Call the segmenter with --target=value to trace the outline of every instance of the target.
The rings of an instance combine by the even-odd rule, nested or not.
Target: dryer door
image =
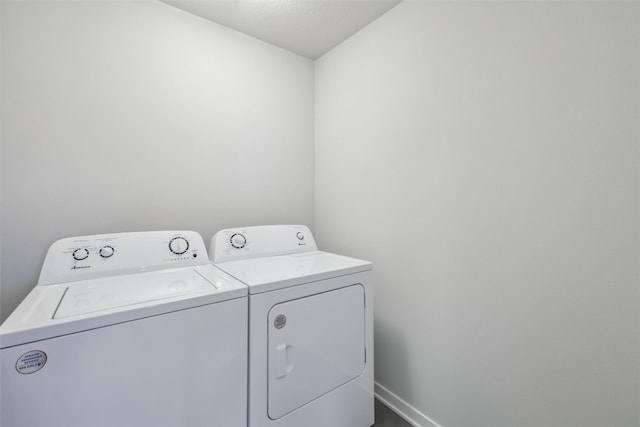
[[[365,359],[364,289],[362,285],[357,284],[351,286],[274,305],[269,313],[268,398],[268,411],[270,419],[277,419],[359,376],[364,369]]]

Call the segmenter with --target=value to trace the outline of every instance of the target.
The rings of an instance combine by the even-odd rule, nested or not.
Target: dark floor
[[[386,406],[379,401],[375,399],[375,427],[411,427],[411,425]]]

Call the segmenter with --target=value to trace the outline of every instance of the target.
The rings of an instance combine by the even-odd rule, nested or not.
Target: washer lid
[[[126,280],[121,277],[111,277],[80,282],[68,286],[53,317],[57,319],[69,317],[148,302],[207,292],[215,289],[214,285],[205,279],[193,269],[188,270],[172,271],[139,275]]]
[[[373,267],[371,262],[320,251],[231,261],[215,264],[219,268],[249,286],[249,294],[255,294],[275,290],[339,276],[371,270]]]
[[[247,287],[208,263],[201,266],[118,276],[45,286],[36,286],[18,307],[0,327],[0,348],[13,346],[134,320],[242,297],[247,296]]]

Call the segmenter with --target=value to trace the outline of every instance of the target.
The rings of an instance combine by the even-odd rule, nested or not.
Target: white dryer
[[[194,231],[176,232],[147,232],[86,236],[59,240],[50,247],[37,285],[0,328],[0,424],[4,427],[25,426],[52,427],[197,426],[246,427],[247,380],[247,290],[245,286],[210,264],[202,238]]]
[[[249,427],[369,427],[374,423],[373,296],[372,263],[329,253],[318,250],[310,230],[304,226],[261,226],[221,230],[211,240],[210,257],[216,266],[246,284],[249,289]]]

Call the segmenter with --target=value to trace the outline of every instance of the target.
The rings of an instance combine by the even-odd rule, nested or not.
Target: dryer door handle
[[[282,378],[289,374],[293,370],[294,364],[294,356],[293,347],[285,343],[281,343],[275,346],[276,366],[276,378]]]

